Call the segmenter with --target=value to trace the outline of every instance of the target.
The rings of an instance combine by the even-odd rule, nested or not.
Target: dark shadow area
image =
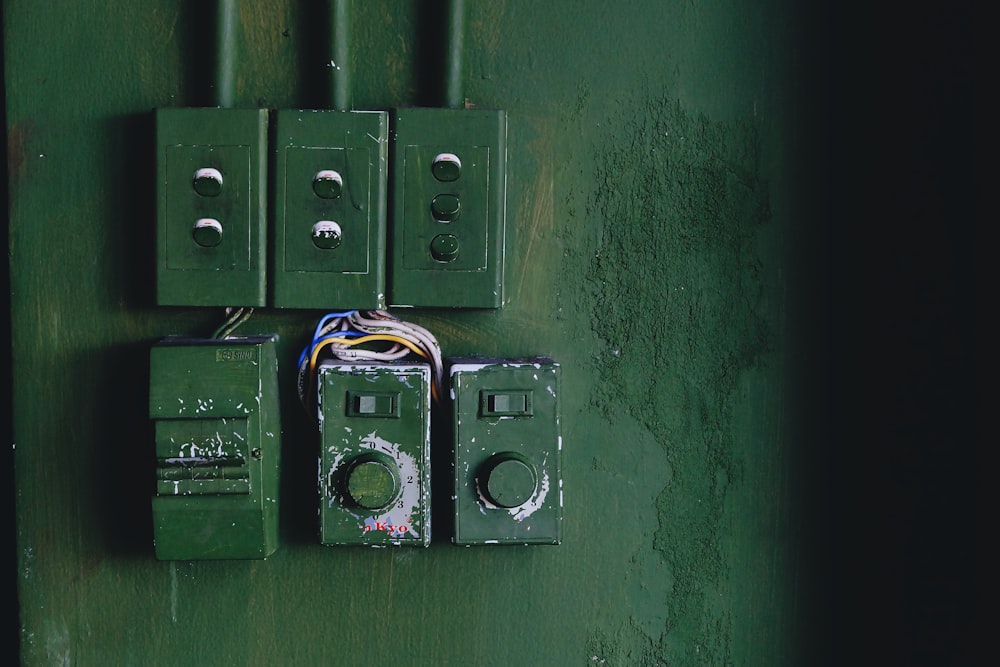
[[[299,45],[298,70],[299,80],[297,89],[301,98],[296,100],[293,106],[308,109],[323,109],[330,108],[333,86],[331,69],[329,65],[331,58],[331,35],[333,16],[331,8],[332,2],[309,3],[308,11],[299,10],[297,28],[299,34],[295,40]],[[343,66],[352,67],[351,62]]]
[[[415,70],[416,86],[415,105],[425,107],[436,107],[445,106],[445,78],[447,47],[447,3],[439,0],[422,0],[417,23],[418,30],[414,40],[417,66]]]
[[[811,617],[802,664],[939,665],[974,664],[974,616],[976,395],[972,368],[975,339],[975,136],[972,119],[976,91],[973,16],[964,2],[940,12],[921,5],[901,12],[854,3],[813,5],[805,21],[804,93],[808,98],[808,145],[802,157],[808,231],[798,239],[803,289],[794,298],[800,316],[797,378],[800,439],[809,454],[804,466],[809,575],[802,600]]]
[[[4,446],[2,484],[8,491],[5,515],[9,533],[12,537],[8,553],[9,557],[7,595],[9,607],[9,619],[15,619],[10,628],[12,635],[8,635],[9,649],[5,653],[17,663],[20,659],[20,610],[18,590],[18,548],[17,531],[15,457],[13,426],[13,390],[12,349],[9,344],[0,358],[0,374],[7,389],[0,404],[0,427],[4,443],[12,443],[11,447]],[[10,238],[9,233],[10,225],[9,212],[10,200],[8,186],[8,161],[13,158],[8,134],[7,113],[3,12],[0,10],[0,76],[3,80],[3,87],[0,91],[0,116],[3,120],[5,153],[0,168],[0,236],[4,251],[0,256],[0,308],[5,314],[2,323],[6,341],[12,340],[11,304],[11,279],[9,259]]]

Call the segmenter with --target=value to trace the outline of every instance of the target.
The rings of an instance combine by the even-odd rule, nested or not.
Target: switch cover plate
[[[190,108],[163,108],[155,111],[157,171],[156,300],[158,305],[199,306],[262,306],[266,304],[266,218],[267,110],[248,109]]]
[[[277,385],[276,338],[272,336],[219,339],[165,338],[151,349],[150,386],[150,416],[155,425],[156,485],[152,502],[156,556],[162,560],[229,559],[260,559],[272,554],[278,546],[278,504],[280,453],[280,422]]]
[[[560,366],[549,358],[538,358],[512,360],[455,359],[450,361],[454,471],[454,544],[461,545],[504,544],[559,544],[561,540],[562,508],[561,445],[559,401]]]
[[[400,306],[499,308],[503,302],[506,177],[506,113],[500,110],[413,108],[396,110],[393,119],[391,262],[389,269],[390,304]]]
[[[275,113],[275,210],[273,290],[273,306],[281,308],[328,308],[333,306],[351,308],[374,309],[385,308],[385,248],[387,173],[388,113],[376,111],[282,110]]]
[[[431,539],[430,484],[430,368],[427,364],[394,363],[356,364],[328,360],[319,366],[318,385],[321,450],[319,476],[320,514],[320,540],[322,544],[383,546],[390,545],[428,546]]]

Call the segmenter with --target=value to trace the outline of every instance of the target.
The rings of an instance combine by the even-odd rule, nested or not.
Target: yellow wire
[[[319,353],[325,346],[334,343],[339,343],[345,346],[352,346],[371,341],[388,341],[401,344],[425,359],[429,359],[426,353],[409,340],[398,336],[387,334],[371,334],[365,336],[352,338],[344,337],[327,338],[322,341],[314,348],[310,358],[309,368],[310,372],[310,380],[309,387],[312,387],[315,377],[315,368]],[[437,393],[433,381],[431,387],[432,398],[437,401]]]

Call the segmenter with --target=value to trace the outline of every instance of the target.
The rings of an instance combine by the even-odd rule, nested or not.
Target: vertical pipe
[[[462,87],[462,61],[464,26],[464,0],[445,0],[445,26],[444,83],[443,100],[444,106],[451,108],[464,108],[464,95]]]
[[[333,110],[349,110],[352,104],[350,92],[350,39],[349,0],[332,0],[332,6],[330,12],[331,27],[330,64],[331,75],[330,92],[330,100]]]
[[[238,55],[238,37],[239,15],[238,0],[218,0],[216,8],[217,13],[216,18],[214,90],[215,105],[221,107],[234,107],[236,98],[236,74]]]

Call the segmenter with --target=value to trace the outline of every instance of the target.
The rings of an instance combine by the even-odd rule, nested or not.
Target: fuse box
[[[425,364],[379,362],[366,364],[326,361],[318,369],[318,411],[320,422],[319,490],[320,504],[320,542],[327,545],[361,545],[376,546],[397,545],[428,546],[431,538],[430,487],[430,367]]]
[[[273,304],[280,308],[322,308],[334,303],[357,308],[377,309],[385,306],[385,241],[386,227],[388,113],[374,111],[280,110],[275,113],[275,210]]]
[[[156,556],[162,560],[229,559],[261,559],[273,553],[278,545],[280,426],[277,385],[276,336],[220,339],[166,338],[152,347],[150,362],[150,414],[155,430],[156,475],[152,505]]]
[[[506,175],[506,114],[499,110],[414,108],[396,110],[393,121],[392,181],[393,195],[391,230],[390,304],[402,306],[497,308],[503,304]]]
[[[559,544],[561,540],[562,508],[561,439],[559,416],[560,366],[546,357],[517,360],[456,359],[451,361],[453,450],[454,464],[454,543],[460,545],[505,544]]]
[[[159,305],[196,306],[263,306],[266,302],[266,235],[267,111],[254,109],[166,108],[155,111],[157,171],[156,248],[156,300]]]

